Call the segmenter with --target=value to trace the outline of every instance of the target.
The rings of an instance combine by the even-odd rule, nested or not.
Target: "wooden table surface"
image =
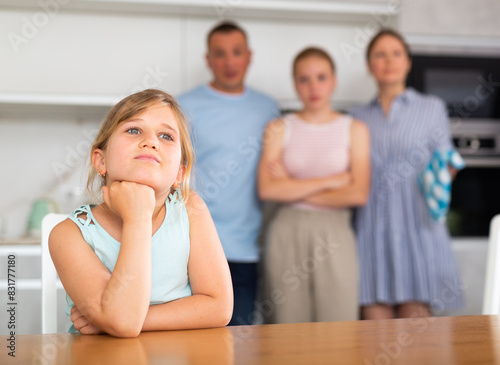
[[[67,334],[39,335],[18,335],[15,340],[15,358],[8,356],[9,336],[1,336],[0,364],[83,364],[87,365],[104,364],[222,364],[360,364],[364,365],[415,364],[429,365],[434,364],[500,364],[500,316],[462,316],[416,319],[315,323],[245,326],[198,330],[153,332],[145,333],[134,339],[118,339],[107,335],[91,336]]]

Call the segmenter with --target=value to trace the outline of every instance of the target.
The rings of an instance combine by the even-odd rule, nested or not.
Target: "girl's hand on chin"
[[[124,181],[114,181],[110,187],[102,186],[104,204],[124,221],[130,221],[139,219],[146,216],[151,220],[155,206],[155,190],[149,186],[132,182]]]

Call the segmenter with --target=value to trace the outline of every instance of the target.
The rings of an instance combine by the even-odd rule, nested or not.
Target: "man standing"
[[[200,86],[180,96],[178,100],[181,105],[193,122],[193,140],[197,161],[195,180],[196,189],[206,202],[214,221],[228,261],[232,277],[234,294],[234,310],[230,325],[252,324],[257,288],[258,237],[260,232],[262,216],[256,188],[257,171],[264,128],[270,120],[279,116],[279,108],[271,98],[244,85],[244,78],[251,59],[251,52],[248,46],[246,32],[236,24],[229,22],[223,22],[210,31],[207,38],[208,51],[205,59],[213,75],[211,83]]]

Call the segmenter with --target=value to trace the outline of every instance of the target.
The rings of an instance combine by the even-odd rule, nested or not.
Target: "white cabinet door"
[[[400,29],[406,34],[422,34],[444,36],[487,37],[500,37],[500,26],[498,26],[500,15],[500,1],[496,0],[478,0],[474,1],[466,0],[403,0],[402,9],[400,16]]]

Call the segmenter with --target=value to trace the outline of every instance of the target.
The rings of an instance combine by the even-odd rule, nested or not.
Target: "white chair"
[[[483,314],[488,315],[496,315],[500,314],[500,236],[500,214],[493,217],[490,224],[489,241],[486,268],[486,276],[483,303]]]
[[[57,333],[57,273],[51,258],[48,245],[48,241],[51,230],[60,222],[67,218],[68,214],[60,214],[50,213],[43,218],[41,228],[41,272],[42,288],[41,292],[42,296],[42,333]]]

